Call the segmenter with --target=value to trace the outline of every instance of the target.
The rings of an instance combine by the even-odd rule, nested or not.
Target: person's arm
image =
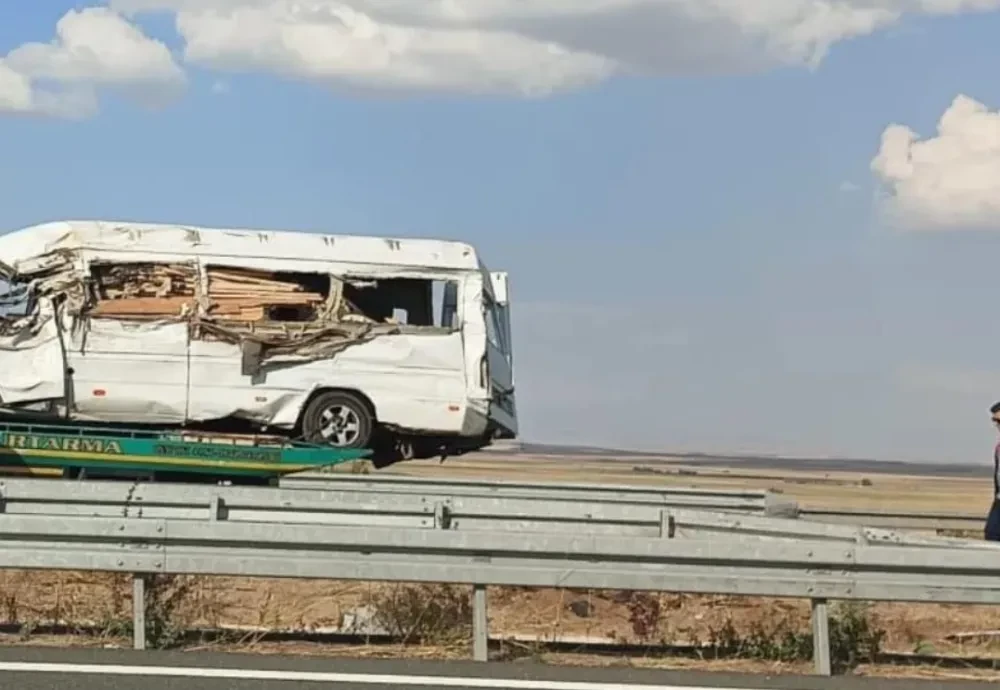
[[[994,453],[994,458],[993,478],[994,490],[992,498],[993,500],[997,500],[1000,495],[1000,478],[998,478],[998,474],[1000,474],[1000,442],[995,446]]]

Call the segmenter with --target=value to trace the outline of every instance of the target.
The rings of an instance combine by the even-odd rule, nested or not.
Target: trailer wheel
[[[375,425],[374,415],[364,401],[354,394],[342,391],[330,391],[319,394],[308,404],[302,419],[302,429],[304,438],[309,442],[326,444],[341,448],[367,448],[371,441]]]

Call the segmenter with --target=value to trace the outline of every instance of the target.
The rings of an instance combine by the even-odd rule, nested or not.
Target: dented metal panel
[[[65,393],[65,384],[62,343],[53,307],[49,299],[41,299],[33,314],[4,323],[0,343],[0,399],[5,403],[17,403],[61,399]]]
[[[242,373],[238,353],[229,344],[191,341],[189,417],[196,420],[215,419],[225,412],[256,421],[266,420],[273,426],[293,426],[308,395],[324,381],[336,381],[338,387],[363,391],[373,402],[382,421],[404,421],[409,428],[457,432],[461,430],[465,399],[461,335],[456,333],[436,336],[390,335],[352,346],[333,358],[303,361],[288,367],[288,361],[280,357],[258,377],[249,377]]]
[[[0,276],[21,285],[35,305],[28,317],[0,319],[0,367],[21,373],[0,377],[4,402],[68,398],[74,416],[94,420],[167,423],[241,417],[266,425],[293,426],[306,399],[319,387],[353,388],[362,392],[374,403],[380,422],[403,429],[473,435],[485,432],[493,393],[510,387],[509,325],[489,339],[483,293],[492,291],[489,276],[471,247],[455,242],[207,229],[177,226],[69,221],[38,226],[0,236]],[[444,285],[444,304],[435,308],[433,285]],[[506,418],[503,426],[515,431],[515,419]],[[65,371],[72,386],[65,391]]]
[[[188,363],[188,325],[182,322],[160,321],[149,322],[123,321],[115,319],[77,319],[68,334],[66,352],[67,364],[72,372],[75,413],[78,418],[83,420],[170,424],[186,422]]]
[[[0,236],[0,257],[17,270],[20,261],[61,250],[91,252],[109,255],[114,252],[183,257],[212,256],[233,258],[243,262],[257,258],[269,266],[281,260],[299,261],[306,257],[319,261],[377,267],[384,269],[479,270],[480,261],[473,247],[461,242],[417,238],[399,239],[297,232],[263,231],[244,229],[221,229],[161,224],[101,221],[60,221],[23,228]]]

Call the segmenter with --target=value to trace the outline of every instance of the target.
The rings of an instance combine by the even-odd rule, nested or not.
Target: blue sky
[[[878,17],[880,26],[848,31],[787,10],[800,0],[744,0],[732,16],[707,19],[685,15],[682,0],[615,0],[615,11],[588,13],[554,0],[542,17],[520,17],[512,0],[480,4],[493,13],[468,20],[412,16],[389,0],[314,1],[308,33],[277,35],[267,22],[290,22],[286,0],[124,0],[56,28],[63,15],[87,3],[0,1],[0,227],[10,229],[53,219],[90,218],[464,239],[477,245],[490,267],[512,272],[516,373],[524,440],[643,448],[771,452],[988,463],[993,441],[986,408],[1000,396],[1000,323],[994,306],[1000,263],[1000,170],[1000,85],[995,74],[1000,12],[930,12],[957,3],[827,0],[857,25],[877,8],[920,5],[929,12]],[[357,41],[373,33],[399,45],[390,65]],[[874,171],[884,131],[895,123],[913,129],[917,143],[899,129]],[[314,36],[333,22],[352,23],[350,44],[335,32]],[[960,95],[949,130],[939,136],[937,123]],[[537,50],[539,36],[567,48],[568,54]]]

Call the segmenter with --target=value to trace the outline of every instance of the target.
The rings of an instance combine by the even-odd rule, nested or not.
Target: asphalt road
[[[346,690],[389,690],[396,687],[424,690],[688,690],[979,690],[996,687],[995,683],[947,682],[907,680],[894,681],[875,679],[680,673],[648,670],[571,668],[538,665],[461,662],[365,661],[329,658],[56,649],[23,647],[0,649],[0,687],[22,690],[135,690],[314,690],[331,687]]]

